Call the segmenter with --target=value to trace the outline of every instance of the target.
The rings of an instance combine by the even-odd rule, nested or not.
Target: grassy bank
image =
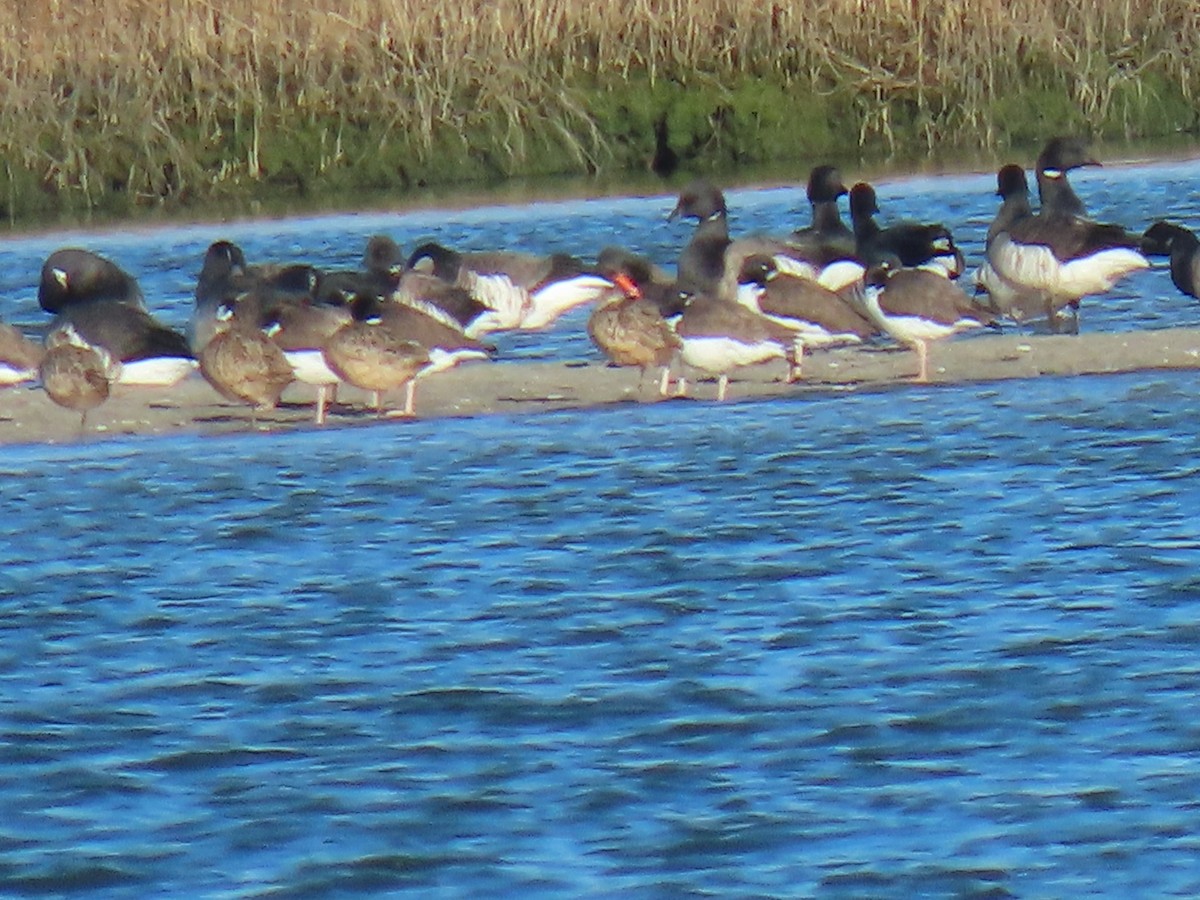
[[[0,213],[13,220],[65,209],[202,203],[227,198],[287,193],[317,196],[354,190],[403,191],[434,184],[568,173],[616,173],[650,167],[717,172],[739,165],[795,160],[800,166],[861,151],[918,155],[935,148],[1003,148],[1037,142],[1051,132],[1082,132],[1109,139],[1157,138],[1195,129],[1200,70],[1190,59],[1200,33],[1200,8],[1191,0],[850,0],[753,4],[722,0],[578,4],[557,0],[309,0],[176,0],[168,15],[154,0],[0,0],[0,63],[7,88],[0,97]]]

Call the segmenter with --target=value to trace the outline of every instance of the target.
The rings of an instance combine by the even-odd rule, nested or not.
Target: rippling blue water
[[[1196,373],[1146,373],[736,403],[672,403],[524,417],[407,423],[340,432],[103,441],[76,446],[6,448],[0,458],[0,893],[20,895],[287,897],[376,894],[612,896],[1194,896],[1200,893],[1200,540]],[[200,227],[104,238],[175,271],[186,316],[187,256],[213,237]],[[261,250],[319,245],[311,222],[260,225]],[[581,202],[554,211],[600,241],[622,216]],[[1163,290],[1161,270],[1128,293],[1183,321],[1195,308]],[[564,327],[528,352],[575,354],[578,336]],[[464,234],[507,218],[493,211],[458,214]],[[16,242],[3,252],[37,256],[56,235]],[[1134,327],[1098,304],[1091,326]]]
[[[1200,729],[1194,713],[1200,679],[1200,543],[1194,374],[1035,381],[1019,391],[955,388],[714,406],[689,404],[508,419],[432,422],[305,437],[187,438],[8,452],[3,522],[0,885],[11,892],[303,896],[410,887],[451,895],[507,893],[894,896],[1194,895],[1200,888]]]

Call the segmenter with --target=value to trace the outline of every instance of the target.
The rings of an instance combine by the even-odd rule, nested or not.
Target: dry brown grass
[[[645,0],[582,4],[565,0],[230,0],[177,0],[166,7],[153,0],[0,0],[0,143],[11,194],[27,172],[48,192],[92,201],[114,192],[145,199],[207,193],[271,176],[304,179],[390,157],[413,159],[413,172],[457,146],[466,160],[482,154],[497,171],[516,170],[535,152],[531,135],[547,135],[563,169],[585,170],[622,162],[588,105],[588,90],[598,85],[682,83],[717,85],[739,78],[765,78],[799,94],[840,94],[854,114],[860,141],[898,141],[898,117],[928,145],[969,135],[986,145],[1005,140],[1012,129],[995,115],[1033,88],[1091,121],[1141,128],[1132,111],[1148,89],[1191,102],[1200,82],[1191,54],[1200,36],[1200,4],[1186,0],[824,0],[748,4],[740,0]]]

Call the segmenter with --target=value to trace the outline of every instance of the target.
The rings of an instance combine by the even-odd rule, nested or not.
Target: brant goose
[[[430,272],[446,282],[464,289],[490,311],[472,320],[467,332],[473,337],[500,330],[538,330],[546,328],[571,309],[598,300],[612,289],[611,283],[585,268],[576,257],[559,253],[546,256],[506,251],[461,253],[436,243],[426,243],[417,248],[409,257],[407,269]]]
[[[1182,226],[1164,221],[1159,221],[1150,226],[1144,234],[1141,243],[1142,252],[1147,255],[1168,256],[1172,282],[1183,293],[1193,297],[1200,297],[1200,241],[1194,232]]]
[[[465,333],[463,329],[437,305],[414,298],[400,298],[374,305],[364,304],[355,307],[356,317],[362,319],[377,317],[382,320],[382,324],[401,340],[418,343],[429,353],[429,363],[418,373],[421,378],[452,368],[462,362],[490,359],[491,348]]]
[[[1100,162],[1093,158],[1085,141],[1076,137],[1058,136],[1050,139],[1043,148],[1036,161],[1036,177],[1042,214],[1055,213],[1082,217],[1086,216],[1086,208],[1069,183],[1067,175],[1070,170],[1087,166],[1101,166]]]
[[[353,297],[363,294],[370,294],[381,299],[391,296],[398,288],[404,269],[404,260],[400,246],[388,235],[374,235],[367,240],[359,269],[346,269],[324,270],[319,272],[314,297],[317,303],[328,305],[348,305]]]
[[[216,313],[221,306],[235,307],[244,301],[255,303],[258,307],[245,318],[261,322],[271,313],[275,304],[281,302],[301,302],[313,299],[320,281],[319,272],[309,264],[248,264],[241,248],[229,241],[221,240],[211,244],[207,250],[195,291],[195,306],[188,325],[188,339],[193,352],[198,355],[211,337],[225,326],[217,324]]]
[[[668,221],[687,217],[698,221],[695,230],[679,256],[677,269],[678,288],[684,294],[712,293],[722,299],[733,301],[737,290],[737,277],[743,260],[750,255],[765,254],[773,256],[781,270],[818,281],[827,286],[836,289],[861,278],[862,268],[852,261],[836,260],[831,263],[826,257],[814,258],[794,244],[767,236],[755,235],[731,239],[729,234],[727,205],[723,192],[709,181],[699,180],[690,184],[680,193],[677,204],[668,215]]]
[[[1126,274],[1149,267],[1149,263],[1139,250],[1140,242],[1119,225],[1096,223],[1072,213],[1044,208],[1035,215],[1027,212],[1027,200],[1022,204],[1021,193],[1027,191],[1023,177],[1018,178],[1014,169],[1005,168],[1005,204],[1011,204],[1006,220],[992,226],[986,259],[991,271],[982,273],[983,278],[1000,297],[999,305],[1008,305],[1019,314],[1028,314],[1033,298],[1040,295],[1049,325],[1056,329],[1067,310],[1071,311],[1072,330],[1077,333],[1079,304],[1082,297],[1107,292]]]
[[[883,229],[874,218],[879,212],[876,191],[869,183],[861,182],[850,189],[849,202],[858,259],[867,267],[886,265],[893,267],[913,267],[934,265],[941,268],[948,277],[959,277],[965,265],[963,255],[954,243],[951,233],[944,225],[900,222]]]
[[[853,259],[856,249],[854,231],[842,221],[838,205],[839,198],[848,194],[839,170],[831,165],[818,165],[811,170],[806,191],[812,214],[811,225],[794,231],[791,242],[799,249],[826,264],[840,259]]]
[[[117,383],[129,385],[166,387],[173,386],[196,370],[197,363],[185,335],[159,322],[145,308],[114,300],[99,300],[86,303],[66,305],[49,330],[49,342],[58,330],[70,327],[87,343],[103,349],[120,365]]]
[[[738,299],[743,305],[794,331],[798,349],[795,374],[799,376],[804,349],[824,349],[852,344],[860,344],[878,333],[879,329],[840,294],[829,290],[815,282],[780,271],[773,257],[763,255],[754,255],[744,259],[739,275]]]
[[[732,242],[729,235],[727,209],[723,192],[709,181],[699,180],[690,184],[680,192],[675,206],[668,214],[668,221],[679,219],[695,219],[697,223],[693,234],[681,252],[677,264],[677,287],[684,294],[723,293],[726,268],[726,254]]]
[[[1030,203],[1028,182],[1025,170],[1018,164],[1007,164],[998,169],[996,193],[1002,202],[987,232],[985,246],[986,259],[975,272],[976,289],[988,294],[988,306],[994,313],[1008,318],[1020,325],[1037,315],[1047,314],[1047,294],[1041,289],[1023,286],[1002,277],[992,263],[992,254],[1000,251],[995,242],[1002,235],[1007,235],[1014,224],[1034,215]]]
[[[795,381],[800,349],[796,332],[736,302],[707,293],[688,294],[686,305],[676,325],[676,332],[681,341],[680,358],[685,365],[718,376],[717,401],[723,401],[726,397],[730,371],[734,369],[778,359],[784,359],[789,365],[788,382]],[[677,396],[686,396],[686,378],[680,377]]]
[[[923,383],[928,382],[928,344],[966,330],[991,325],[995,319],[992,314],[972,304],[969,297],[953,282],[937,272],[922,268],[891,269],[887,265],[872,267],[865,278],[863,293],[866,307],[874,321],[897,341],[917,350],[919,365],[916,381]]]
[[[334,398],[339,377],[327,364],[324,354],[324,346],[332,335],[352,320],[351,311],[343,307],[319,304],[286,303],[278,305],[263,324],[265,334],[279,346],[296,379],[317,388],[314,422],[318,425],[325,425],[328,403]]]
[[[77,248],[64,248],[52,252],[42,265],[38,293],[38,304],[44,311],[54,314],[62,313],[67,307],[83,303],[105,300],[126,303],[135,306],[143,306],[142,293],[135,279],[111,261],[88,250]]]

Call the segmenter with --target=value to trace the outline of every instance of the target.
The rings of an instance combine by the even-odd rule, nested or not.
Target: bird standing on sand
[[[676,331],[682,343],[680,359],[686,365],[718,377],[717,400],[723,402],[726,398],[730,372],[738,368],[780,359],[788,363],[788,382],[795,381],[800,350],[795,332],[735,302],[704,293],[690,295],[686,306],[676,325]],[[680,377],[678,396],[686,396],[686,378]]]
[[[284,389],[294,380],[295,376],[280,347],[263,332],[257,321],[246,319],[229,305],[221,305],[215,315],[217,331],[200,353],[200,370],[205,379],[226,399],[251,406],[252,420],[256,422],[255,412],[276,408]]]
[[[669,389],[671,364],[683,344],[665,318],[659,304],[645,296],[637,274],[650,280],[651,270],[637,265],[637,261],[609,250],[607,258],[603,252],[597,266],[600,272],[615,284],[612,295],[594,310],[587,323],[587,331],[592,341],[611,362],[618,366],[637,366],[641,371],[643,381],[649,368],[660,368],[659,394],[664,397]]]
[[[993,314],[974,305],[964,291],[953,282],[937,272],[921,268],[895,268],[876,266],[867,271],[863,291],[865,307],[874,321],[900,343],[913,347],[918,355],[919,366],[916,381],[923,384],[929,381],[928,346],[930,342],[944,339],[966,330],[983,327],[994,322]]]
[[[353,320],[350,310],[344,307],[315,304],[286,303],[278,305],[267,317],[263,331],[280,348],[297,381],[317,387],[314,421],[318,426],[326,423],[328,405],[337,386],[340,377],[328,366],[324,356],[324,346],[333,334]]]
[[[414,341],[400,338],[384,322],[381,316],[372,315],[364,319],[357,319],[337,331],[325,344],[324,353],[327,364],[341,379],[354,386],[373,393],[376,415],[384,416],[383,393],[404,387],[406,391],[405,406],[396,415],[415,416],[415,377],[431,362],[429,350]]]
[[[1066,182],[1067,162],[1039,174],[1039,182],[1046,180],[1041,211],[1030,213],[1024,174],[1017,166],[1004,166],[997,175],[1004,201],[997,219],[989,230],[986,267],[980,271],[980,281],[1000,298],[999,307],[1010,307],[1026,314],[1032,298],[1041,298],[1049,326],[1056,331],[1069,309],[1071,330],[1078,334],[1080,301],[1083,297],[1108,292],[1124,276],[1150,265],[1140,250],[1140,241],[1119,225],[1095,222],[1072,210],[1083,206]],[[1045,151],[1038,164],[1044,166]]]
[[[117,379],[120,366],[105,349],[89,344],[70,324],[66,324],[49,336],[46,352],[39,365],[39,376],[46,394],[55,404],[80,413],[80,431],[85,429],[88,412],[104,403],[109,398],[111,386]]]
[[[821,286],[818,282],[779,271],[776,261],[772,256],[754,255],[746,258],[739,274],[738,300],[745,306],[794,331],[797,350],[794,376],[800,377],[803,351],[864,343],[880,330],[841,294]]]

